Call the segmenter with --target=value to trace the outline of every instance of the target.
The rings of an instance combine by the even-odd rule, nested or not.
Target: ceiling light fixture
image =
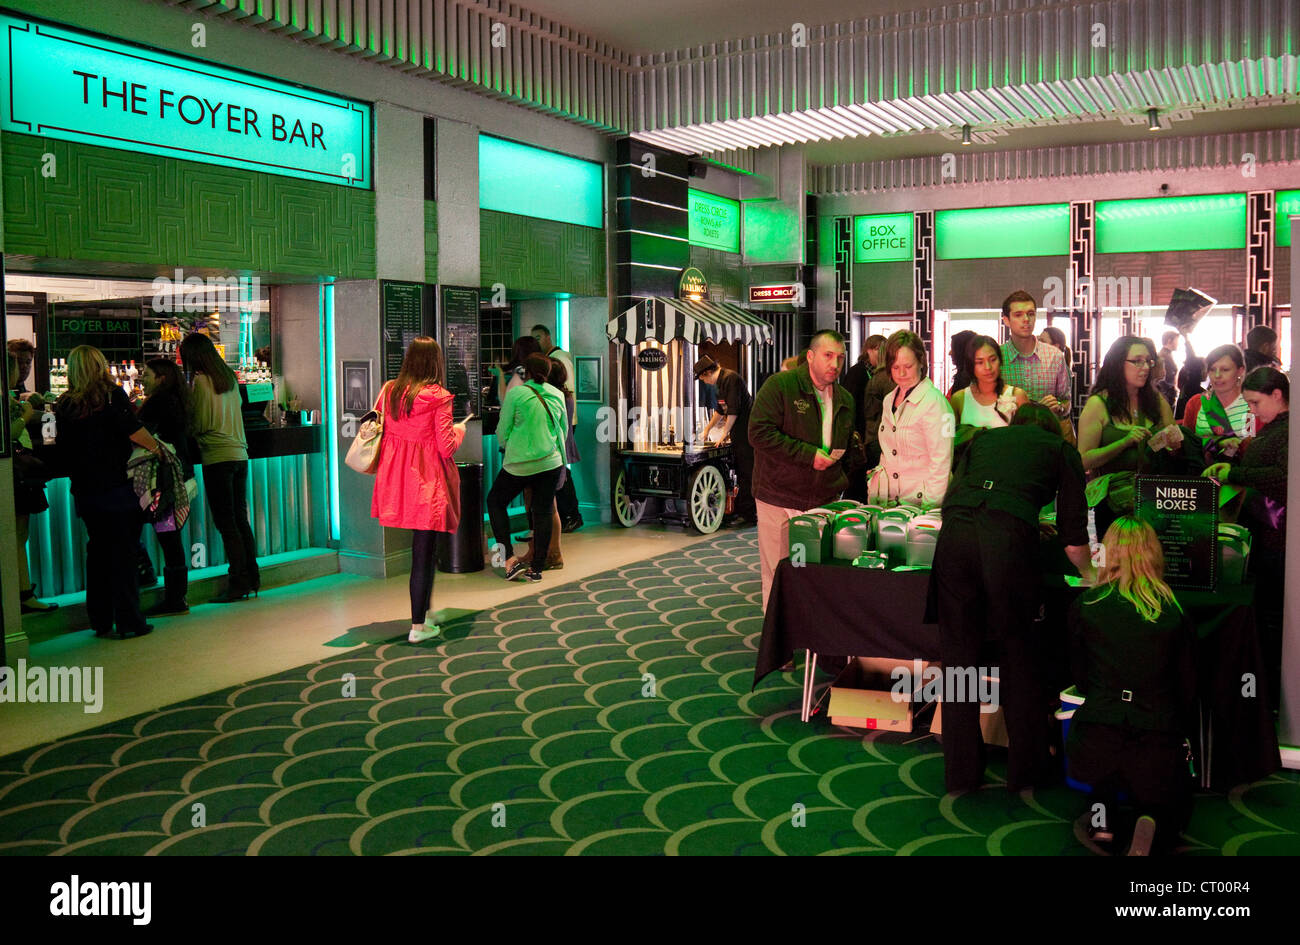
[[[1148,131],[1154,132],[1161,130],[1158,110],[1155,108],[1149,108],[1147,112],[1148,122]]]
[[[971,135],[971,125],[965,123],[962,127],[962,135],[961,144],[964,146],[970,146],[972,142]]]

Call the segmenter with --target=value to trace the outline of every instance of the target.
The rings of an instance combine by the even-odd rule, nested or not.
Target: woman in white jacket
[[[924,345],[917,334],[904,330],[893,334],[885,345],[885,364],[896,386],[885,396],[879,434],[881,463],[871,474],[869,492],[870,502],[885,505],[909,504],[929,508],[941,503],[948,485],[956,426],[954,414],[949,402],[927,377]]]

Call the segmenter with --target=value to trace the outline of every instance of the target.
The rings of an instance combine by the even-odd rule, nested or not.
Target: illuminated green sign
[[[740,253],[740,207],[739,202],[693,190],[688,190],[689,212],[689,225],[688,234],[690,244],[713,248],[734,253]]]
[[[1100,201],[1095,204],[1096,234],[1096,253],[1179,251],[1217,249],[1244,249],[1246,245],[1246,194],[1212,195]]]
[[[1276,191],[1275,198],[1276,245],[1280,247],[1288,247],[1292,245],[1290,216],[1300,215],[1300,190]]]
[[[855,262],[864,263],[907,261],[913,260],[913,214],[909,212],[856,216],[854,220]]]
[[[1065,203],[937,211],[935,215],[935,242],[937,259],[946,260],[1068,255],[1070,246],[1069,205]]]
[[[479,135],[479,207],[484,209],[599,228],[603,227],[604,203],[604,171],[600,164],[486,135]]]
[[[35,21],[0,15],[0,73],[8,78],[8,94],[0,95],[0,128],[9,131],[363,188],[371,187],[371,108],[365,104],[222,67]]]
[[[777,199],[752,199],[744,201],[742,222],[744,241],[743,260],[747,265],[779,263],[802,264],[804,260],[800,221],[796,209]]]

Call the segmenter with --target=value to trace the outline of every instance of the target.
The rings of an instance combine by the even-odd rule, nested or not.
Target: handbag
[[[345,457],[346,464],[351,468],[362,473],[372,475],[377,472],[381,452],[384,417],[382,411],[376,409],[368,412],[361,418],[358,431]],[[385,384],[375,407],[382,405],[389,385]]]

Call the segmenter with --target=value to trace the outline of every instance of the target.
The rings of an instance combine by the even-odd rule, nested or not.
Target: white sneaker
[[[408,637],[408,642],[414,644],[421,643],[441,635],[441,626],[425,624],[423,628],[412,628]]]

